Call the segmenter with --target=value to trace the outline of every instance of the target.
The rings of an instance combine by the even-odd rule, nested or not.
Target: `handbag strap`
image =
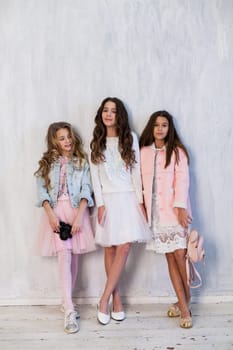
[[[187,256],[186,258],[186,268],[187,278],[187,282],[190,288],[197,288],[201,286],[202,284],[202,280],[201,276],[197,270],[194,265]],[[198,283],[194,285],[192,284],[196,281],[198,281]]]

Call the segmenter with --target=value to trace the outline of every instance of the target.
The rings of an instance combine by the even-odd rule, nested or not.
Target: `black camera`
[[[60,232],[58,233],[60,237],[61,240],[67,240],[68,238],[72,238],[71,231],[72,226],[62,221],[60,221]]]

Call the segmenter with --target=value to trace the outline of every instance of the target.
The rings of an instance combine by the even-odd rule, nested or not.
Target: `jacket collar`
[[[166,149],[166,144],[161,148],[156,148],[155,143],[151,143],[153,144],[151,146],[154,151],[165,151]]]

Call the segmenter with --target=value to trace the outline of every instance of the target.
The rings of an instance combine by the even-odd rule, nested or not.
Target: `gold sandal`
[[[179,308],[177,304],[172,304],[169,308],[167,312],[168,317],[176,317],[180,316],[181,313]]]
[[[180,317],[180,327],[183,328],[187,328],[185,329],[192,328],[192,315],[190,311],[190,316],[184,318]]]

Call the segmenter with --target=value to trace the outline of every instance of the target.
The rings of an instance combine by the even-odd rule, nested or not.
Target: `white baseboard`
[[[41,299],[39,298],[37,299],[0,299],[0,306],[30,306],[35,305],[33,306],[40,305],[60,305],[60,298],[45,298]],[[160,297],[122,297],[122,302],[130,305],[143,304],[169,304],[175,302],[175,297],[169,296],[162,296]],[[192,303],[220,303],[233,302],[233,295],[214,295],[216,296],[210,295],[212,296],[192,296]],[[94,305],[98,303],[99,298],[75,298],[74,300],[79,304],[83,305],[88,304]]]

